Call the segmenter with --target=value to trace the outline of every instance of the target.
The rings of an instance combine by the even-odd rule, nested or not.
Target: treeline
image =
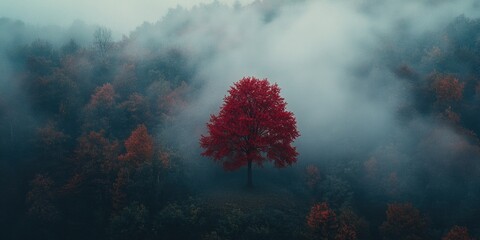
[[[1,82],[5,91],[0,99],[1,125],[1,169],[2,215],[1,222],[3,239],[62,239],[66,238],[81,239],[91,238],[105,239],[110,228],[124,229],[122,214],[147,214],[137,211],[148,211],[157,212],[172,199],[186,196],[188,192],[183,184],[181,163],[175,153],[162,145],[162,140],[155,137],[165,124],[174,120],[175,113],[186,105],[186,95],[189,91],[189,72],[182,63],[184,57],[180,51],[169,49],[160,54],[138,59],[132,58],[123,53],[130,39],[114,42],[109,29],[101,28],[93,33],[91,45],[81,46],[73,39],[58,47],[46,40],[36,39],[27,44],[21,44],[5,51],[5,58],[10,64],[8,78]],[[2,27],[7,28],[19,23],[2,19]]]

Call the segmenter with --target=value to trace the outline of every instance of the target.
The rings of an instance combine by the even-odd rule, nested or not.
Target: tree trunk
[[[247,183],[247,187],[249,188],[253,188],[252,175],[252,162],[250,159],[248,162],[248,168]]]

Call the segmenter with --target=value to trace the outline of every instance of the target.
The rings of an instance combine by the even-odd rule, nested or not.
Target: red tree
[[[444,240],[473,240],[473,238],[471,238],[466,227],[455,226],[441,239]]]
[[[141,124],[133,131],[130,136],[125,142],[125,146],[127,153],[118,157],[120,160],[132,162],[134,166],[138,166],[145,162],[151,162],[154,152],[154,146],[153,139],[148,133],[148,131],[145,125]]]
[[[367,222],[363,219],[358,216],[352,209],[348,208],[341,208],[338,218],[338,226],[335,238],[335,240],[348,240],[365,239],[369,239],[368,232],[369,227]]]
[[[313,205],[307,217],[307,223],[308,227],[312,230],[314,234],[319,235],[327,239],[332,239],[337,229],[338,225],[335,212],[330,208],[326,202],[318,203]]]
[[[437,99],[441,101],[457,101],[461,100],[463,96],[464,85],[465,84],[461,82],[460,83],[458,79],[451,75],[441,75],[439,76],[435,76],[434,89],[436,93]]]
[[[83,130],[86,132],[94,130],[95,131],[99,131],[102,129],[108,132],[111,130],[111,125],[114,118],[117,105],[116,100],[117,96],[115,90],[111,84],[108,83],[96,88],[93,94],[91,95],[89,103],[86,105],[85,110]]]
[[[212,115],[208,124],[208,136],[201,135],[200,146],[206,150],[201,155],[212,157],[217,161],[222,161],[225,169],[234,170],[248,164],[248,177],[247,186],[252,187],[252,162],[257,163],[260,167],[266,159],[275,163],[275,167],[283,167],[295,163],[298,154],[295,147],[290,144],[299,136],[296,126],[296,121],[292,112],[286,111],[286,103],[280,95],[280,88],[275,84],[271,85],[266,79],[260,80],[253,77],[246,77],[235,83],[229,91],[229,95],[224,98],[224,103],[218,115]]]
[[[111,108],[114,104],[115,106],[115,91],[113,87],[110,83],[107,83],[95,89],[95,93],[92,95],[89,103],[87,107],[91,109],[94,109],[100,107],[107,108]]]
[[[387,220],[380,226],[380,230],[386,239],[425,239],[426,231],[426,221],[424,217],[420,214],[419,210],[415,208],[412,204],[408,203],[392,203],[394,204],[389,204],[386,212]]]

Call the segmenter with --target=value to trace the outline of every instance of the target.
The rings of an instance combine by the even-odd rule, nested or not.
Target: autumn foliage
[[[441,239],[444,240],[473,240],[473,238],[471,238],[466,227],[455,226]]]
[[[449,75],[445,75],[447,76],[435,76],[434,87],[436,95],[438,100],[443,101],[457,101],[461,100],[463,96],[464,84],[464,83],[459,82],[459,80],[453,76]]]
[[[338,216],[335,211],[325,202],[317,203],[312,206],[307,216],[306,220],[307,226],[310,230],[309,235],[312,239],[326,239],[345,240],[368,239],[368,224],[361,218],[350,208],[343,208],[337,211],[339,212]]]
[[[387,220],[380,226],[380,230],[383,235],[386,239],[424,239],[427,225],[424,217],[420,214],[419,210],[414,207],[411,203],[392,203],[394,204],[389,204],[386,212]]]
[[[336,230],[338,226],[335,212],[332,209],[331,210],[326,202],[318,203],[313,205],[307,217],[307,224],[310,229],[315,233],[320,235],[323,237],[327,237],[333,234]]]
[[[362,219],[358,216],[350,209],[343,209],[338,217],[338,222],[339,222],[337,231],[335,239],[338,240],[350,240],[363,239],[367,236],[362,236],[362,230],[365,232],[366,229],[368,229],[368,224]]]
[[[130,136],[125,142],[125,147],[127,152],[119,157],[119,160],[126,161],[130,162],[137,166],[144,162],[148,162],[152,160],[153,155],[154,151],[153,146],[153,139],[148,133],[147,129],[145,125],[141,124],[132,132]]]
[[[95,92],[91,97],[90,101],[88,105],[88,108],[94,109],[100,107],[112,107],[115,103],[115,91],[113,87],[110,83],[106,83],[108,84],[105,84],[100,87],[96,88]]]
[[[100,166],[105,170],[112,169],[115,164],[115,162],[118,146],[118,142],[112,141],[105,137],[105,131],[94,132],[96,131],[92,131],[87,134],[85,134],[78,139],[77,146],[75,150],[75,161],[77,165],[82,165],[82,168],[96,168]]]
[[[293,113],[286,110],[286,103],[280,95],[280,88],[275,84],[270,84],[267,79],[260,80],[253,77],[246,77],[235,83],[228,92],[230,94],[224,98],[224,103],[217,115],[212,115],[207,125],[209,134],[201,136],[200,144],[205,150],[201,155],[211,157],[218,161],[222,161],[225,169],[234,170],[248,164],[250,172],[252,162],[261,166],[267,159],[273,162],[276,167],[283,167],[295,163],[298,153],[292,143],[299,135],[296,126],[296,121]]]

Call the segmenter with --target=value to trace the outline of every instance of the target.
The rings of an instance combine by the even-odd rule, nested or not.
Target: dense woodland
[[[175,125],[180,113],[194,102],[203,85],[194,79],[203,61],[181,43],[163,44],[189,31],[194,23],[186,21],[172,26],[176,14],[191,14],[178,8],[156,24],[146,23],[120,40],[115,41],[109,28],[82,26],[84,35],[74,35],[68,30],[34,27],[20,21],[0,18],[1,72],[0,97],[0,239],[339,239],[467,239],[480,238],[480,24],[480,20],[459,16],[446,25],[425,35],[404,37],[384,37],[371,62],[360,64],[352,70],[357,75],[368,79],[373,69],[385,69],[409,94],[395,110],[397,121],[406,126],[416,124],[412,120],[420,117],[438,127],[423,127],[406,143],[400,140],[402,132],[391,132],[388,141],[379,142],[375,147],[347,157],[337,157],[319,151],[315,158],[303,156],[300,147],[298,163],[292,167],[278,170],[270,166],[254,169],[255,189],[244,189],[245,171],[225,172],[210,160],[199,155],[198,135],[191,135],[194,146],[171,141],[168,129]],[[267,21],[274,21],[275,11],[264,6],[261,12]],[[221,7],[214,4],[190,10],[195,13],[210,8]],[[161,41],[154,38],[154,34],[164,34]]]

